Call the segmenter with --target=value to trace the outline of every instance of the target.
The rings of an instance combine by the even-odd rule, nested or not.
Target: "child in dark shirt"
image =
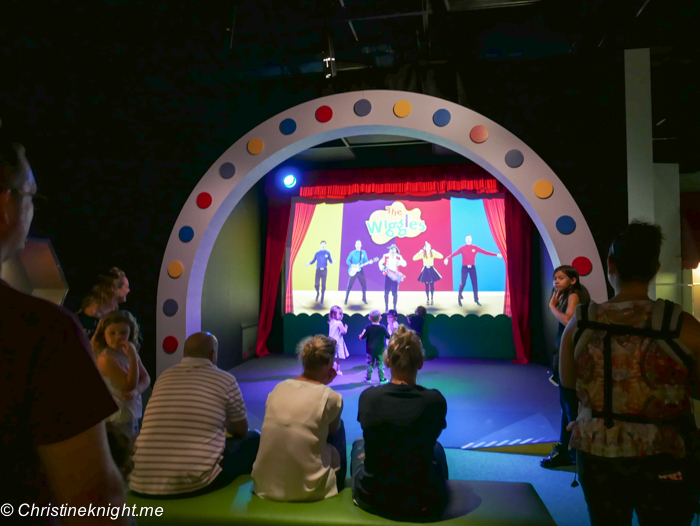
[[[366,364],[367,370],[366,383],[370,383],[374,364],[377,363],[379,378],[381,384],[387,383],[385,376],[382,355],[386,346],[385,339],[390,339],[390,335],[384,326],[380,324],[381,314],[378,310],[372,310],[369,314],[369,318],[371,323],[367,325],[358,338],[367,338],[367,344],[366,348],[367,358]]]
[[[427,313],[427,308],[420,306],[416,308],[415,314],[410,315],[408,316],[409,328],[414,331],[420,336],[421,336],[424,323],[424,319]]]

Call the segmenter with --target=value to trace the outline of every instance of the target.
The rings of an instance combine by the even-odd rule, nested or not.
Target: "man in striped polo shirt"
[[[134,465],[129,481],[131,489],[141,496],[172,496],[177,498],[207,493],[226,485],[242,474],[250,472],[257,453],[260,436],[256,431],[249,431],[246,409],[238,384],[232,375],[216,367],[218,342],[211,333],[201,332],[192,335],[185,341],[184,356],[181,362],[163,373],[156,382],[144,416],[142,430],[136,442]],[[226,440],[226,430],[233,436]]]

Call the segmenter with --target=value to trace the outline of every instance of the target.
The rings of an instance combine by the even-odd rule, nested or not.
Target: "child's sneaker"
[[[343,372],[339,370],[336,371],[338,376],[342,376],[343,374]]]
[[[385,378],[380,380],[380,384],[386,384],[390,381],[389,380]]]
[[[365,383],[370,384],[371,382],[371,378],[366,378],[364,381]]]

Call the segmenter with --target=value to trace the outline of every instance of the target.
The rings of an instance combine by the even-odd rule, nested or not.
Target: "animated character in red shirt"
[[[463,297],[462,293],[466,284],[467,276],[471,277],[473,288],[474,300],[477,305],[481,306],[478,297],[478,283],[475,262],[476,255],[480,253],[489,256],[495,256],[502,259],[502,254],[493,253],[486,251],[477,246],[472,244],[472,235],[467,235],[465,239],[466,244],[456,251],[445,258],[444,261],[445,265],[448,265],[449,259],[455,256],[462,255],[461,283],[459,289],[458,302],[461,307]]]

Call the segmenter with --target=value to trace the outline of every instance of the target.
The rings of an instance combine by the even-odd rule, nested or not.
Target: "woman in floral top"
[[[578,417],[571,425],[573,432],[570,447],[577,449],[578,470],[592,525],[613,524],[617,525],[632,524],[633,510],[637,512],[640,524],[688,525],[692,522],[695,507],[687,477],[686,450],[683,431],[676,424],[681,417],[692,423],[691,380],[695,380],[698,372],[686,368],[682,357],[700,363],[700,323],[675,304],[670,319],[670,330],[682,325],[675,341],[679,355],[663,340],[643,335],[616,334],[603,330],[586,329],[576,336],[578,322],[584,314],[580,307],[564,331],[560,360],[560,375],[563,388],[575,389],[580,403]],[[608,278],[616,293],[612,299],[599,305],[592,302],[587,311],[588,321],[633,328],[661,330],[664,316],[664,302],[651,300],[648,295],[649,283],[657,272],[662,235],[659,226],[633,222],[612,244],[608,256]],[[604,340],[607,334],[610,338],[612,373],[612,419],[607,422],[600,416],[605,408],[605,381]],[[658,423],[674,419],[674,426]]]

